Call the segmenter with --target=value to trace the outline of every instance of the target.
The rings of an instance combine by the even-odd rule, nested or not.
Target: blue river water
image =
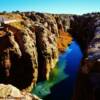
[[[60,62],[60,65],[63,60],[67,60],[66,61],[65,73],[69,75],[69,77],[64,80],[56,85],[51,89],[51,94],[47,96],[47,99],[45,100],[71,100],[73,93],[73,92],[75,85],[76,80],[78,71],[79,71],[80,63],[82,59],[83,56],[79,46],[77,43],[78,42],[73,41],[69,47],[69,48],[66,49],[65,53],[61,54],[59,57],[59,64]]]

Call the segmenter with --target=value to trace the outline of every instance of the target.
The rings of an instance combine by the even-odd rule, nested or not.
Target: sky
[[[81,14],[93,12],[100,12],[100,0],[1,0],[0,3],[0,12],[5,11],[9,12],[18,10],[21,11],[35,11],[40,12],[55,13],[59,13],[63,14],[61,13],[68,14]]]

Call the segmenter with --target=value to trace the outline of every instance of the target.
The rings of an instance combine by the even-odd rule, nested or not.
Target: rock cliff
[[[98,14],[94,13],[94,14],[85,15],[85,17],[89,17],[90,18],[92,17],[93,20],[91,20],[92,22],[90,23],[94,23],[92,25],[92,27],[95,27],[91,29],[94,29],[93,33],[90,34],[94,36],[91,38],[90,39],[92,40],[88,40],[91,42],[88,42],[87,49],[86,47],[84,58],[81,64],[81,65],[78,77],[76,86],[75,93],[73,100],[99,100],[100,98],[99,93],[100,95],[100,14]]]
[[[9,100],[43,100],[39,98],[35,95],[33,95],[24,91],[21,91],[15,87],[11,85],[8,85],[0,84],[0,100],[6,100],[4,99]]]
[[[72,39],[71,35],[67,32],[67,31],[69,27],[69,21],[70,23],[69,17],[65,16],[48,14],[45,14],[33,12],[21,12],[23,13],[17,12],[12,12],[14,13],[10,13],[0,14],[0,25],[1,23],[0,30],[0,83],[4,83],[8,84],[8,83],[13,85],[22,90],[24,89],[27,91],[31,91],[33,87],[34,86],[35,86],[37,82],[47,80],[49,80],[50,73],[54,67],[55,67],[58,60],[59,54],[62,52],[64,52],[65,48],[71,43]],[[65,20],[69,19],[68,20],[68,21]]]

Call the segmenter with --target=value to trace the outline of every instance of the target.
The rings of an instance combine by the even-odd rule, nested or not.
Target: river
[[[51,89],[51,94],[46,97],[45,99],[48,100],[71,100],[73,93],[73,92],[75,85],[76,80],[78,71],[79,71],[80,63],[82,59],[83,56],[79,46],[77,43],[78,42],[73,41],[69,47],[69,48],[66,49],[65,53],[61,54],[59,57],[59,62],[62,62],[62,60],[66,60],[66,62],[65,73],[69,75],[69,77],[64,80],[56,85]]]

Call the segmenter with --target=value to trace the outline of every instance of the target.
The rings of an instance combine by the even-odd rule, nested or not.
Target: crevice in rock
[[[10,79],[11,81],[12,82],[9,82],[15,86],[20,89],[24,89],[31,85],[31,83],[33,79],[33,73],[32,62],[30,57],[27,53],[23,53],[22,57],[19,59],[19,58],[17,55],[13,55],[12,53],[12,60],[11,58],[12,62],[12,66],[10,71],[11,73]]]

